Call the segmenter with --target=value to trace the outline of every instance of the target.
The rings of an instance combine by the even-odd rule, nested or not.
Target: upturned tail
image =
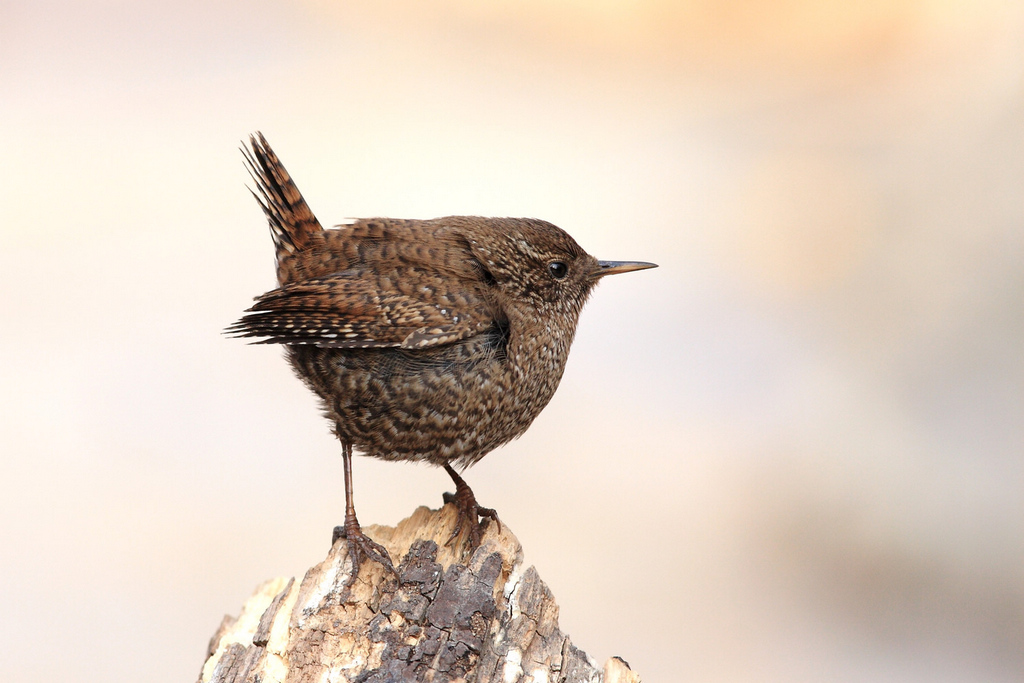
[[[294,182],[269,145],[261,132],[250,136],[248,148],[242,148],[247,168],[256,184],[258,192],[252,191],[267,217],[279,260],[284,254],[293,254],[306,248],[315,234],[321,232],[323,228],[308,206]]]

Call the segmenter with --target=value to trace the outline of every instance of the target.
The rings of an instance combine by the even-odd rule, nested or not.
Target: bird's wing
[[[225,331],[232,336],[261,338],[257,343],[305,344],[329,348],[365,348],[398,347],[408,349],[421,349],[452,343],[485,331],[494,323],[488,304],[472,286],[452,293],[441,292],[427,274],[407,268],[392,270],[384,274],[353,270],[282,286],[259,297],[242,318]]]

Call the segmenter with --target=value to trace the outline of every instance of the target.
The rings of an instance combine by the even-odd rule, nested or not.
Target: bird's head
[[[600,261],[586,252],[569,234],[552,224],[538,219],[514,218],[475,218],[463,233],[479,263],[485,277],[500,293],[503,300],[514,305],[526,305],[549,317],[560,316],[575,322],[590,293],[601,278],[607,275],[655,267],[655,264],[640,262],[614,262]]]

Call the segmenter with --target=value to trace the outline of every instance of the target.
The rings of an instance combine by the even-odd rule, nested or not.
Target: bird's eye
[[[568,266],[564,263],[560,261],[554,261],[549,264],[549,271],[554,278],[558,280],[564,279],[568,273]]]

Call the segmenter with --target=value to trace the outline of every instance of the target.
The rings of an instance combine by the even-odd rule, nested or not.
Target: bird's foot
[[[456,484],[456,490],[454,494],[447,492],[443,494],[443,502],[453,504],[458,512],[455,527],[446,543],[449,547],[458,536],[467,522],[471,550],[478,548],[481,542],[482,530],[482,523],[479,518],[486,518],[494,520],[500,533],[501,523],[495,510],[478,505],[474,493],[461,477],[446,463],[445,468]]]
[[[353,517],[352,519],[346,519],[345,524],[334,528],[332,538],[332,546],[340,538],[346,539],[348,547],[349,555],[352,559],[353,567],[352,575],[353,579],[358,575],[362,558],[367,558],[381,565],[388,571],[397,577],[398,575],[387,550],[363,533],[357,520]]]

